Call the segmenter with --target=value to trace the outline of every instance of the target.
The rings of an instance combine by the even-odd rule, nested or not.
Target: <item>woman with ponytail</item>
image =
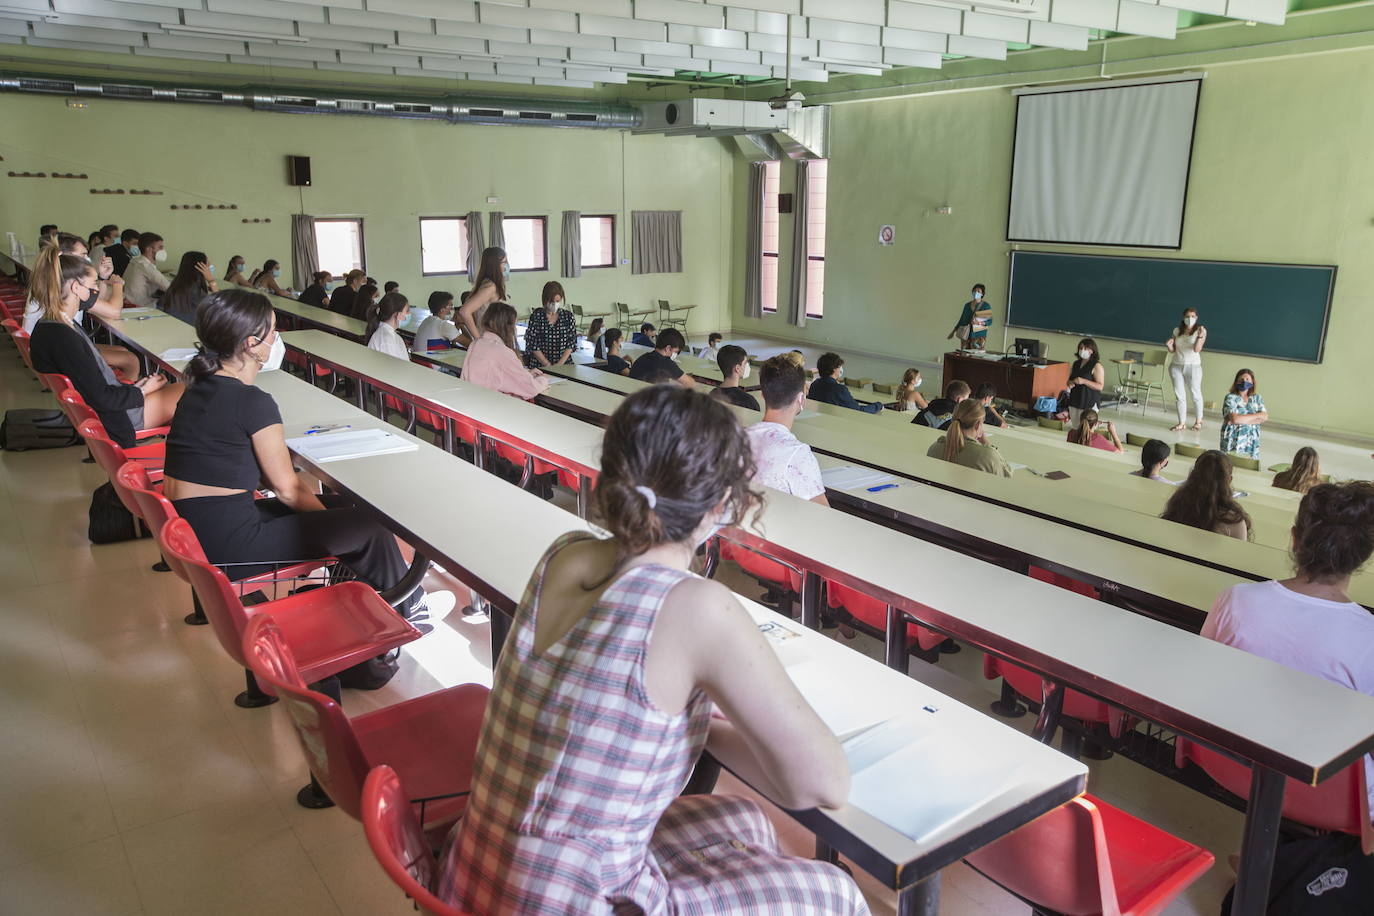
[[[469,338],[463,341],[466,346],[481,337],[482,313],[491,302],[505,301],[507,297],[507,285],[510,273],[506,252],[501,247],[488,247],[482,253],[472,289],[459,308],[459,324]]]
[[[393,292],[386,295],[370,308],[367,317],[368,325],[366,334],[369,348],[409,362],[409,348],[405,341],[401,338],[397,329],[409,316],[409,308],[408,299],[399,292]]]
[[[227,572],[235,579],[259,574],[283,563],[335,556],[366,583],[382,591],[398,584],[407,568],[394,538],[364,511],[352,507],[343,497],[316,494],[309,482],[298,477],[285,442],[281,416],[272,396],[254,385],[259,372],[278,369],[286,348],[277,332],[273,308],[265,295],[239,287],[212,293],[200,307],[195,324],[200,352],[185,368],[189,386],[168,434],[163,492],[193,528],[211,564],[237,564]],[[264,482],[276,498],[256,500],[253,493]],[[418,607],[424,596],[418,589],[402,612]],[[346,686],[367,686],[354,680],[345,679]]]
[[[30,292],[42,311],[30,337],[31,355],[35,372],[66,375],[79,393],[96,412],[111,439],[126,449],[136,445],[135,431],[166,425],[172,417],[184,387],[179,383],[169,384],[161,373],[143,377],[130,386],[120,382],[93,342],[75,323],[79,311],[98,294],[97,269],[84,258],[61,253],[55,245],[48,245],[39,253],[32,270]]]
[[[931,445],[927,452],[928,457],[937,458],[970,468],[1005,477],[1012,477],[1012,468],[996,447],[988,443],[983,429],[985,414],[982,402],[969,397],[958,402],[954,409],[952,418],[944,434]]]
[[[1076,426],[1067,433],[1067,442],[1110,452],[1120,453],[1124,451],[1114,423],[1109,420],[1105,425],[1108,435],[1104,436],[1098,431],[1101,424],[1098,412],[1094,409],[1085,409],[1079,413]]]
[[[1318,484],[1302,498],[1292,532],[1292,555],[1296,570],[1292,579],[1235,585],[1220,595],[1203,625],[1201,635],[1374,697],[1374,616],[1348,596],[1351,577],[1374,555],[1374,484],[1361,481],[1342,484]],[[1371,811],[1374,811],[1374,757],[1365,755],[1364,764]]]
[[[1179,485],[1169,499],[1161,517],[1174,522],[1244,540],[1249,540],[1252,526],[1251,519],[1232,494],[1232,467],[1229,457],[1217,450],[1208,450],[1198,457],[1187,479]]]
[[[782,856],[770,820],[756,802],[728,795],[679,795],[703,749],[719,753],[747,780],[788,810],[843,806],[849,793],[849,770],[839,743],[797,690],[749,614],[726,587],[689,571],[697,548],[719,528],[744,523],[760,497],[748,486],[754,467],[747,438],[727,406],[680,386],[660,384],[628,396],[608,421],[594,499],[607,538],[582,530],[558,537],[540,560],[516,613],[499,660],[477,752],[470,801],[444,859],[437,892],[458,909],[479,912],[799,913],[852,916],[869,912],[853,880],[831,863]]]

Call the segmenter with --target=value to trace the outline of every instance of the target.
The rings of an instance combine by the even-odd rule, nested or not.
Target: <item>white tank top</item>
[[[1199,331],[1195,328],[1190,334],[1181,334],[1175,329],[1174,337],[1175,351],[1174,360],[1176,364],[1185,366],[1192,365],[1201,365],[1201,354],[1194,350],[1198,336]]]

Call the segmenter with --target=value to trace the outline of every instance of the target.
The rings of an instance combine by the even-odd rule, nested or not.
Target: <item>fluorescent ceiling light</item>
[[[206,34],[223,37],[264,40],[287,44],[308,44],[310,39],[306,37],[215,27],[207,27],[177,24],[169,24],[164,26],[165,30],[172,33],[181,33]]]

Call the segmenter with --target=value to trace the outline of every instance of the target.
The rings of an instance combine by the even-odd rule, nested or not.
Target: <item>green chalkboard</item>
[[[1336,266],[1294,265],[1012,251],[1007,325],[1161,345],[1177,326],[1184,307],[1195,307],[1208,331],[1207,349],[1237,354],[1307,362],[1321,362],[1336,273]]]

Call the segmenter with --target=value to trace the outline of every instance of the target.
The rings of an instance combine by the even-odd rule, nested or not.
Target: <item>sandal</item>
[[[1190,428],[1194,431],[1201,431],[1203,427],[1202,421],[1200,419]]]
[[[1183,431],[1186,427],[1182,424],[1178,424],[1170,428],[1170,430],[1175,432],[1179,431]]]

